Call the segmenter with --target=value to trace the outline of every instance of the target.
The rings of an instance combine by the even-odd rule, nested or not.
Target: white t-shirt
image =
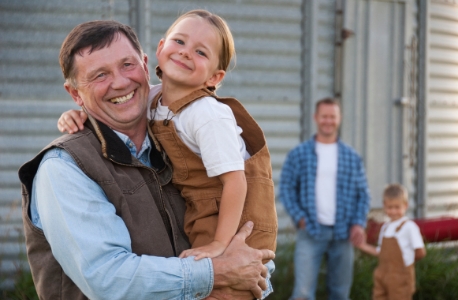
[[[244,160],[250,158],[250,154],[246,150],[246,146],[241,136],[242,130],[237,124],[231,108],[212,97],[205,97],[189,105],[175,116],[166,106],[162,106],[159,99],[156,114],[148,109],[148,119],[163,120],[167,118],[173,120],[178,135],[185,144],[195,153],[202,158],[208,177],[214,177],[232,171],[244,170]],[[150,107],[153,99],[157,93],[161,91],[161,85],[151,86],[148,101],[148,107]]]
[[[335,224],[336,205],[337,170],[338,154],[338,147],[337,143],[327,144],[316,142],[317,166],[315,189],[315,196],[317,216],[318,223],[323,225],[332,226]]]
[[[392,222],[388,222],[383,225],[381,229],[378,244],[377,250],[379,253],[382,243],[383,237],[395,237],[398,243],[401,250],[405,266],[411,265],[415,260],[415,249],[419,249],[424,248],[424,243],[419,229],[415,222],[411,221],[406,216],[400,219]],[[395,232],[397,227],[405,220],[408,220],[397,233]]]

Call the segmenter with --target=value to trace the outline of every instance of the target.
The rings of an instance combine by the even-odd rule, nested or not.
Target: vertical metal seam
[[[417,142],[417,156],[416,181],[416,196],[415,194],[416,204],[415,217],[420,218],[425,217],[426,191],[427,180],[426,179],[426,165],[427,157],[426,153],[427,141],[426,137],[427,117],[428,69],[428,4],[428,0],[420,0],[419,17],[419,40],[418,45],[419,51],[418,82],[418,115],[417,125],[418,129]]]

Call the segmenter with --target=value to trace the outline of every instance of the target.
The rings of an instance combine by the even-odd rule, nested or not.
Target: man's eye
[[[195,51],[201,56],[207,57],[205,56],[207,55],[203,52],[199,50]]]
[[[97,75],[97,78],[102,78],[105,74],[104,73],[99,73],[101,74]]]
[[[174,40],[177,41],[175,42],[181,45],[184,45],[184,42],[182,40],[178,39]]]
[[[131,66],[133,64],[129,63],[124,63],[124,66],[127,67]]]

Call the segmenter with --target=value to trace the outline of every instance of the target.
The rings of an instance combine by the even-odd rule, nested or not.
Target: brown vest
[[[191,246],[183,230],[185,207],[185,203],[176,189],[170,182],[172,171],[170,166],[165,164],[159,151],[153,147],[150,158],[154,168],[146,167],[133,156],[125,145],[114,132],[105,125],[91,118],[91,122],[86,122],[84,130],[75,134],[62,136],[43,149],[36,157],[22,166],[19,170],[19,175],[22,185],[22,213],[24,224],[27,252],[36,289],[40,299],[51,299],[78,300],[87,298],[64,272],[59,264],[53,256],[50,246],[44,235],[43,231],[34,226],[30,218],[30,195],[32,195],[32,184],[40,163],[47,150],[58,147],[67,151],[73,158],[81,170],[90,178],[99,184],[110,202],[114,205],[117,215],[123,219],[129,232],[132,244],[132,252],[138,255],[149,255],[167,257],[175,256]]]
[[[276,250],[277,218],[275,204],[274,185],[272,179],[272,172],[270,156],[264,134],[259,126],[239,101],[233,98],[220,98],[205,88],[194,92],[172,103],[169,107],[173,114],[177,114],[191,104],[205,97],[210,96],[230,107],[239,126],[243,129],[242,137],[251,156],[245,163],[245,173],[247,184],[247,193],[241,218],[239,224],[239,228],[248,221],[254,221],[253,233],[247,238],[246,242],[251,248]],[[214,239],[218,222],[218,216],[223,186],[218,177],[208,177],[206,169],[201,158],[192,151],[179,137],[172,119],[160,121],[150,121],[152,132],[169,157],[173,167],[173,182],[185,198],[187,207],[184,228],[194,249],[211,243]],[[153,100],[151,107],[153,109],[157,107],[157,102],[163,93],[159,93]]]

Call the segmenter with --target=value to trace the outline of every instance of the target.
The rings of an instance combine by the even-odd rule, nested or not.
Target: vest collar
[[[82,108],[88,114],[88,120],[85,125],[95,134],[101,143],[102,155],[106,158],[125,165],[142,164],[139,162],[133,162],[133,157],[129,150],[124,143],[114,131],[105,124],[92,117],[83,106]],[[152,147],[150,154],[150,160],[153,167],[156,171],[162,171],[166,166],[160,151],[157,147],[157,142],[151,134],[151,130],[148,130],[148,136],[151,142],[151,145],[155,145],[156,147]]]
[[[216,97],[216,94],[207,89],[204,88],[193,92],[186,96],[174,102],[170,105],[167,108],[175,114],[177,114],[178,113],[190,104],[200,99],[208,96],[215,97]],[[156,109],[158,104],[159,99],[162,97],[162,91],[161,91],[154,97],[151,105],[150,109]]]

